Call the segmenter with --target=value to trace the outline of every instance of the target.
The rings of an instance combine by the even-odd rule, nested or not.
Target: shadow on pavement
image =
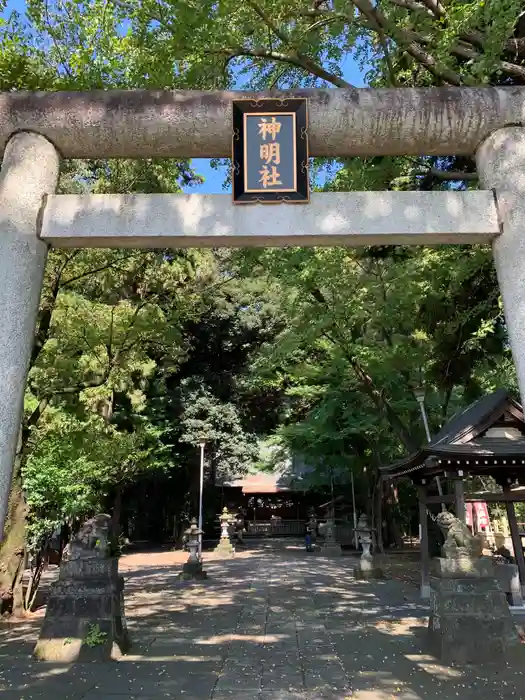
[[[34,661],[30,657],[42,618],[0,626],[0,690],[4,700],[30,700],[40,698],[59,700],[96,700],[181,698],[188,700],[342,700],[438,700],[525,697],[523,671],[518,668],[452,668],[439,663],[425,652],[427,608],[418,601],[416,589],[396,580],[365,582],[353,580],[352,571],[355,561],[350,557],[329,559],[281,541],[268,541],[237,559],[204,561],[210,577],[205,583],[181,582],[176,578],[181,566],[147,565],[147,555],[142,565],[122,569],[126,580],[126,613],[133,646],[131,653],[117,662],[63,666]]]

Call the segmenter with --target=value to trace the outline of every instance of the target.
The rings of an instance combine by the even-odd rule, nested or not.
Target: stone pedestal
[[[181,572],[178,577],[183,580],[202,580],[207,578],[207,572],[203,570],[202,563],[199,559],[193,559],[190,557],[185,563]]]
[[[494,565],[495,575],[500,587],[505,594],[510,605],[515,606],[523,606],[523,599],[518,565],[510,563],[498,563]]]
[[[372,554],[368,553],[367,554],[363,553],[357,565],[354,569],[354,577],[357,579],[376,579],[384,577],[383,571],[376,558]]]
[[[225,557],[234,556],[234,549],[229,537],[221,537],[219,542],[214,551],[215,554]]]
[[[332,518],[328,518],[326,524],[325,535],[325,539],[321,549],[322,554],[325,556],[334,556],[334,557],[342,555],[342,549],[340,545],[335,538],[335,527],[334,522]]]
[[[354,571],[354,578],[363,579],[383,578],[383,572],[375,556],[371,553],[371,549],[373,542],[373,534],[374,530],[369,526],[366,514],[362,514],[359,519],[355,532],[362,547],[362,554],[358,564]]]
[[[186,580],[201,580],[207,578],[207,574],[202,567],[202,562],[198,555],[199,544],[203,533],[201,529],[197,527],[197,523],[194,517],[191,522],[190,528],[184,532],[188,538],[188,545],[190,552],[188,559],[183,566],[183,570],[178,576],[179,579]]]
[[[431,611],[428,630],[430,651],[445,663],[466,664],[502,663],[516,653],[525,657],[509,609],[506,598],[496,581],[491,561],[485,558],[475,559],[466,557],[458,559],[437,559],[430,577],[431,595]]]
[[[229,528],[232,520],[232,516],[226,507],[224,507],[223,511],[219,517],[221,528],[221,533],[220,540],[214,551],[214,553],[222,557],[231,557],[234,555],[235,551],[230,538]]]
[[[40,660],[66,662],[116,659],[130,647],[124,614],[123,588],[124,584],[123,577],[118,574],[118,560],[113,558],[85,557],[62,562],[58,581],[52,584],[44,622],[34,653]]]

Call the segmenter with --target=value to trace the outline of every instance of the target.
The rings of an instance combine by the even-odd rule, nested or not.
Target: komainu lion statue
[[[106,514],[100,514],[84,522],[80,529],[64,549],[63,560],[68,561],[92,557],[98,557],[103,558],[107,556],[109,535],[111,523],[111,517]]]
[[[445,541],[442,549],[443,557],[453,559],[464,557],[474,558],[478,558],[482,556],[482,543],[480,539],[473,536],[467,526],[450,512],[444,511],[437,516],[436,522],[445,537]]]

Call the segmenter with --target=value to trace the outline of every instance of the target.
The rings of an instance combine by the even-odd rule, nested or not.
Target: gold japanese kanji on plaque
[[[257,100],[247,99],[233,101],[233,133],[232,166],[233,203],[304,203],[309,201],[307,112],[307,100],[303,98],[270,98]]]

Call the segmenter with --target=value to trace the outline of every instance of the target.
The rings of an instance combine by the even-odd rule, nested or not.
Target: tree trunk
[[[378,476],[375,483],[375,487],[373,497],[375,505],[374,513],[375,519],[372,526],[376,528],[376,542],[377,550],[382,553],[384,551],[383,538],[383,484],[380,476]]]
[[[386,486],[386,492],[384,495],[384,510],[387,527],[389,543],[393,543],[396,547],[400,548],[403,544],[401,534],[395,515],[395,510],[398,501],[397,494],[393,485],[388,483]]]
[[[21,600],[21,609],[23,610],[22,582],[20,574],[20,569],[23,575],[25,560],[25,543],[26,505],[22,485],[19,466],[15,466],[15,472],[9,499],[4,540],[0,546],[0,596],[1,604],[0,609],[2,613],[18,611],[19,605]]]
[[[112,513],[112,536],[117,545],[119,539],[120,533],[120,529],[122,506],[122,485],[118,484],[115,488],[115,492]]]
[[[22,554],[18,559],[18,568],[15,575],[13,587],[12,610],[12,615],[15,617],[23,617],[25,612],[23,585],[23,576],[25,571],[27,559],[27,552],[24,546]]]
[[[33,563],[30,577],[26,589],[24,601],[24,607],[26,611],[30,611],[35,603],[42,575],[48,562],[49,554],[49,546],[50,542],[49,538],[46,538],[44,543],[38,551]]]

